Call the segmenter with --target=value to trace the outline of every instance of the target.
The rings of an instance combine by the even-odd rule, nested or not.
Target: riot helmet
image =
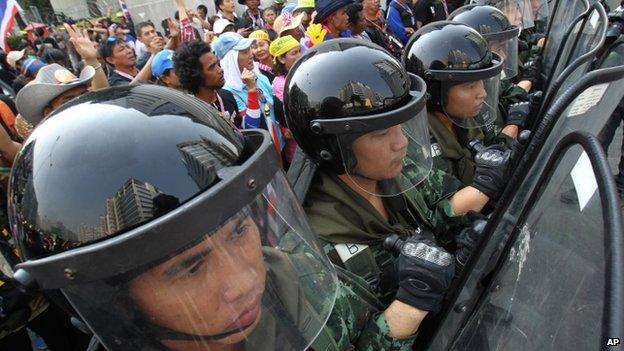
[[[450,118],[455,125],[467,129],[481,127],[493,123],[497,115],[498,94],[502,64],[500,57],[489,49],[487,41],[475,30],[458,22],[440,21],[423,26],[411,37],[406,46],[403,59],[406,69],[410,72],[424,78],[429,95],[428,108],[435,112],[440,112]]]
[[[472,0],[471,3],[481,5],[489,5],[497,8],[503,12],[511,24],[518,27],[520,31],[534,27],[534,18],[531,0]]]
[[[425,85],[423,80],[406,72],[399,61],[377,45],[356,39],[337,39],[322,43],[307,51],[292,67],[286,79],[284,104],[287,124],[299,146],[308,156],[322,167],[338,174],[347,174],[352,182],[366,192],[379,196],[393,196],[413,188],[428,176],[432,164],[425,106]],[[379,189],[371,191],[361,186],[361,180],[374,181]]]
[[[213,108],[192,96],[159,86],[143,85],[113,88],[89,93],[63,106],[33,132],[15,162],[10,184],[10,223],[24,258],[14,276],[25,287],[36,287],[44,291],[60,291],[108,350],[202,350],[229,344],[247,350],[306,349],[318,335],[331,312],[336,294],[336,274],[305,220],[305,216],[280,169],[269,134],[261,130],[238,131]]]
[[[476,30],[487,40],[490,50],[500,56],[503,61],[503,70],[501,73],[501,79],[510,79],[516,76],[518,72],[518,38],[519,30],[517,26],[512,26],[505,15],[501,11],[494,7],[490,6],[482,6],[473,4],[464,6],[456,10],[449,16],[449,20],[464,24]]]

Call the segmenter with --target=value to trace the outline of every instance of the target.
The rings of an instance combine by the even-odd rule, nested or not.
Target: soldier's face
[[[261,303],[266,278],[258,227],[249,216],[238,216],[225,224],[220,229],[200,243],[142,274],[130,282],[131,295],[147,321],[154,324],[177,332],[201,336],[197,341],[175,340],[161,340],[162,344],[172,350],[204,350],[226,345],[237,344],[246,338],[258,325],[261,315]]]
[[[408,139],[400,124],[389,128],[368,133],[361,136],[354,141],[352,147],[354,153],[357,160],[356,173],[367,178],[380,181],[397,177],[401,172],[403,165],[403,161],[406,155],[408,143]]]
[[[450,87],[447,96],[447,102],[445,108],[446,113],[451,115],[451,116],[463,118],[472,118],[477,116],[480,112],[487,96],[484,81],[480,80],[479,81],[469,82],[456,85]]]

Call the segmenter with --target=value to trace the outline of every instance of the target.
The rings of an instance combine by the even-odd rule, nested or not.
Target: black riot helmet
[[[426,89],[423,80],[408,73],[394,57],[374,44],[354,39],[337,39],[322,43],[307,51],[290,70],[286,81],[284,101],[287,124],[297,142],[304,152],[321,166],[338,174],[348,174],[380,181],[403,178],[406,172],[410,172],[409,183],[399,182],[399,187],[380,195],[394,195],[413,187],[426,177],[431,167],[431,162],[424,94]],[[394,162],[385,168],[389,171],[381,175],[366,171],[363,157],[357,157],[358,150],[368,147],[373,144],[365,142],[364,137],[376,133],[385,135],[379,137],[380,149],[391,144],[394,148],[378,158]],[[387,143],[381,140],[387,137]]]
[[[457,125],[464,128],[475,128],[490,124],[496,119],[499,86],[502,63],[500,57],[489,49],[487,41],[475,30],[458,22],[438,21],[427,25],[421,28],[411,37],[406,46],[403,58],[404,64],[408,71],[424,78],[430,98],[428,102],[429,109],[444,113]]]
[[[27,288],[61,293],[108,350],[181,350],[208,349],[231,343],[244,350],[306,349],[318,334],[330,312],[336,295],[336,273],[320,248],[284,176],[268,133],[260,130],[238,131],[212,107],[189,95],[159,86],[142,85],[108,89],[83,95],[60,108],[31,134],[15,161],[10,183],[10,222],[25,262],[18,264],[14,279]]]
[[[498,54],[503,60],[503,64],[502,79],[510,79],[517,75],[518,71],[518,43],[519,27],[510,25],[509,21],[502,11],[492,6],[482,6],[474,4],[461,7],[450,14],[448,19],[452,21],[464,24],[478,31],[488,42],[490,50]]]

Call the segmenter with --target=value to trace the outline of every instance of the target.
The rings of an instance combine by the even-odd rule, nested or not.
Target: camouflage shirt
[[[398,286],[398,281],[395,270],[395,257],[383,247],[383,241],[391,234],[396,234],[403,238],[419,233],[431,238],[435,235],[438,239],[442,236],[438,231],[447,231],[453,236],[460,232],[459,227],[465,226],[464,217],[455,217],[448,199],[457,189],[459,183],[451,177],[446,176],[438,171],[433,171],[426,181],[402,195],[383,198],[389,217],[385,218],[367,201],[338,179],[336,175],[319,169],[314,179],[304,202],[304,208],[313,229],[324,245],[324,249],[333,263],[363,278],[369,287],[384,306],[388,306],[394,299]]]

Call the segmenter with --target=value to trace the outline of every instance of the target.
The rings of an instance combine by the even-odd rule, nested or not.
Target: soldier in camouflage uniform
[[[438,307],[455,271],[452,256],[429,241],[412,239],[403,244],[397,260],[402,283],[401,300],[385,307],[358,276],[332,266],[311,230],[301,208],[286,181],[268,132],[259,130],[238,131],[220,116],[218,111],[191,96],[162,87],[145,85],[109,89],[87,94],[65,105],[34,131],[17,160],[11,182],[11,222],[25,262],[18,264],[14,279],[26,289],[62,292],[66,300],[55,300],[60,304],[69,302],[107,350],[306,350],[409,350],[415,333],[426,312],[411,306],[415,304]],[[81,191],[58,191],[41,184],[52,184],[62,188],[64,184]]]
[[[426,238],[456,248],[455,241],[466,219],[456,214],[480,201],[476,189],[458,189],[460,185],[456,179],[438,170],[432,169],[425,111],[425,85],[421,78],[408,74],[398,61],[376,46],[352,39],[338,39],[316,46],[301,57],[291,71],[287,85],[284,103],[287,123],[298,144],[308,157],[319,165],[303,203],[313,229],[319,237],[330,260],[341,268],[362,278],[370,290],[386,307],[403,300],[404,283],[396,256],[384,248],[384,241],[393,233],[403,239]],[[436,312],[441,306],[412,300],[408,304],[423,311]],[[445,238],[443,232],[451,234]]]
[[[427,91],[431,97],[427,102],[428,116],[434,166],[454,175],[465,185],[475,187],[491,200],[496,200],[505,184],[496,184],[493,188],[483,183],[476,175],[479,171],[469,145],[475,139],[498,148],[499,153],[507,152],[504,146],[505,140],[502,136],[506,132],[504,128],[500,135],[488,136],[483,134],[484,127],[494,125],[497,117],[499,75],[503,67],[500,57],[489,49],[487,41],[475,30],[465,25],[455,22],[436,22],[421,28],[410,40],[406,48],[405,65],[407,70],[424,78],[427,83]],[[500,173],[493,179],[503,181],[507,170],[507,165],[503,161],[495,166]],[[507,122],[517,129],[511,113]]]

